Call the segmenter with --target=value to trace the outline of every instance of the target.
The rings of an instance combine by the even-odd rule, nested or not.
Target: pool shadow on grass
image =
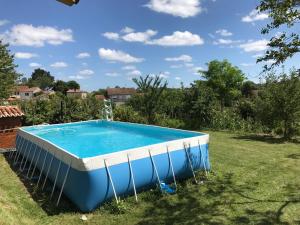
[[[57,207],[56,204],[59,194],[59,190],[56,189],[51,200],[50,198],[53,185],[48,179],[43,191],[42,186],[45,178],[43,175],[39,183],[39,187],[37,189],[37,184],[38,180],[37,178],[39,174],[39,170],[36,170],[35,174],[31,180],[26,177],[27,173],[27,170],[21,172],[19,169],[19,165],[14,165],[14,159],[9,157],[9,153],[5,153],[4,156],[10,167],[15,173],[26,188],[28,192],[32,198],[47,214],[49,216],[57,215],[61,213],[73,213],[80,212],[78,208],[72,203],[63,195],[61,197],[60,202]],[[29,162],[26,167],[28,168]]]
[[[298,191],[300,186],[287,185],[284,190],[285,195],[282,200],[268,199],[257,199],[249,196],[249,192],[254,192],[257,188],[259,184],[254,182],[252,183],[240,185],[233,181],[233,174],[227,174],[222,177],[213,177],[203,185],[183,186],[177,194],[173,196],[167,196],[153,202],[146,210],[143,216],[144,219],[138,225],[155,224],[205,224],[210,225],[233,224],[278,224],[285,225],[289,223],[282,221],[282,216],[285,209],[293,204],[300,203],[300,200]],[[258,210],[260,204],[264,205],[269,204],[276,210]],[[293,221],[296,223],[300,221]]]
[[[284,138],[280,137],[276,137],[269,135],[262,135],[254,134],[250,134],[248,135],[242,135],[234,136],[233,139],[241,140],[252,141],[258,141],[267,143],[272,144],[276,144],[291,143],[300,144],[300,141],[297,139],[287,140]]]

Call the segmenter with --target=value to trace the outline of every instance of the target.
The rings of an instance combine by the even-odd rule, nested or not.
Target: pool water
[[[44,139],[73,154],[80,158],[92,157],[125,150],[151,145],[174,140],[200,136],[204,134],[195,132],[171,129],[159,127],[149,126],[138,124],[133,124],[118,122],[94,121],[90,121],[88,122],[54,125],[36,126],[24,128],[22,129],[34,135]]]

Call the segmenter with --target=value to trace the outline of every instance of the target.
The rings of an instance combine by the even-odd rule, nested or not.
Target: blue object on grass
[[[175,194],[176,192],[176,190],[172,188],[167,184],[163,182],[160,183],[160,189],[161,187],[162,191],[166,192],[168,194]]]

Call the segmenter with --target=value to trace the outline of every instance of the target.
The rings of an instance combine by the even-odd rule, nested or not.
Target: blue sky
[[[28,77],[37,66],[49,71],[58,79],[66,80],[75,79],[81,84],[82,89],[89,91],[116,85],[130,87],[134,85],[131,79],[136,76],[148,74],[158,74],[167,79],[171,87],[178,87],[182,81],[185,85],[201,77],[195,71],[206,68],[206,63],[215,59],[227,59],[242,70],[250,80],[258,81],[259,74],[262,69],[262,65],[255,65],[256,57],[260,55],[267,49],[266,44],[270,36],[260,35],[260,30],[268,21],[267,14],[257,14],[254,10],[259,1],[255,0],[121,0],[81,0],[79,4],[72,7],[66,6],[53,0],[28,0],[24,1],[14,0],[0,0],[0,37],[10,44],[10,49],[15,54],[19,72]],[[297,65],[298,55],[286,63],[287,68]]]

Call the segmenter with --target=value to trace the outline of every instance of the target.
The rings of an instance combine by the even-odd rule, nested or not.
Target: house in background
[[[16,86],[15,90],[14,91],[14,95],[13,95],[9,98],[13,98],[17,100],[30,100],[34,98],[38,94],[42,92],[42,90],[38,87],[33,87],[29,88],[28,86]]]
[[[75,97],[83,99],[87,98],[87,93],[88,92],[77,89],[71,89],[67,91],[67,96],[70,97]]]
[[[106,99],[104,95],[95,95],[95,98],[100,101],[104,101]]]
[[[13,128],[21,127],[22,125],[22,116],[24,116],[24,113],[16,106],[0,106],[0,148],[11,148],[15,147],[15,142],[17,130]]]
[[[112,102],[116,104],[118,106],[123,104],[130,99],[132,95],[136,93],[136,90],[133,88],[107,88],[107,94],[108,98],[112,100]]]

